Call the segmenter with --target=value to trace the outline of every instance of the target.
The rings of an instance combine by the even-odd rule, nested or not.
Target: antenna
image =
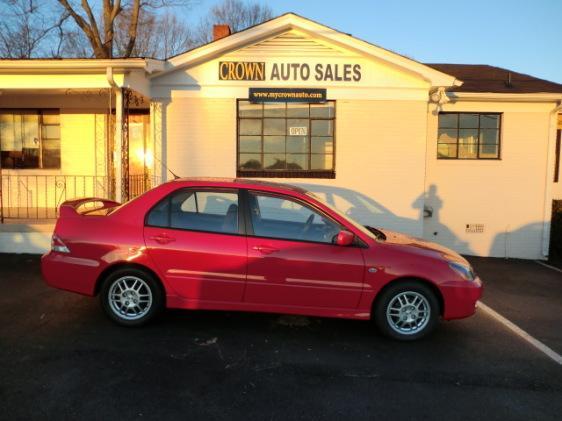
[[[175,173],[165,164],[158,158],[155,156],[154,155],[154,159],[159,162],[159,164],[163,166],[167,172],[168,171],[174,178],[174,181],[182,177],[179,176]]]

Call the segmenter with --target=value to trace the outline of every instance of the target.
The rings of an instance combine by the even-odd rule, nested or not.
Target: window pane
[[[287,154],[287,170],[308,170],[308,154]]]
[[[52,126],[42,126],[42,138],[45,139],[60,139],[60,126],[56,126],[54,125]]]
[[[458,124],[458,114],[439,114],[438,121],[439,119],[439,128],[457,128]]]
[[[327,102],[323,104],[310,104],[310,117],[323,118],[334,118],[335,114],[334,102]]]
[[[478,129],[459,129],[459,144],[471,145],[479,143],[478,142]]]
[[[311,157],[311,170],[333,170],[333,155],[329,154],[321,155],[323,154],[313,154]]]
[[[267,153],[279,152],[284,153],[285,151],[285,136],[264,136],[264,152]]]
[[[174,228],[225,233],[236,233],[238,230],[238,196],[236,193],[224,192],[212,192],[205,191],[201,192],[182,192],[172,197],[170,208],[170,216],[171,226]],[[192,206],[195,202],[196,206]]]
[[[459,116],[459,127],[462,128],[478,128],[479,126],[479,115],[475,114],[461,113]]]
[[[39,148],[39,116],[36,114],[23,114],[21,117],[22,126],[21,127],[21,136],[23,148],[31,149],[35,149]]]
[[[457,138],[458,130],[456,129],[439,129],[438,134],[438,142],[441,143],[455,143],[457,142]]]
[[[257,170],[262,169],[261,154],[240,154],[239,164],[241,169],[252,170]]]
[[[287,119],[287,135],[300,136],[307,136],[309,128],[309,119]]]
[[[264,117],[285,117],[286,115],[286,103],[264,103]]]
[[[480,127],[483,128],[499,128],[500,119],[500,115],[487,114],[484,114],[480,115]]]
[[[263,109],[262,104],[254,104],[247,101],[239,101],[238,105],[239,109],[239,117],[263,117],[262,107]]]
[[[295,103],[287,103],[287,117],[303,117],[308,118],[309,116],[309,104]]]
[[[261,153],[261,136],[240,136],[240,152],[246,152]]]
[[[42,145],[43,149],[42,154],[42,167],[44,168],[55,169],[60,168],[61,155],[60,154],[60,140],[43,140]]]
[[[281,198],[257,195],[252,195],[253,199],[251,202],[252,210],[251,214],[253,230],[255,236],[278,238],[289,240],[296,240],[328,243],[332,243],[340,229],[339,225],[323,215],[313,210],[294,201]]]
[[[161,202],[154,207],[150,212],[147,218],[147,225],[153,226],[164,227],[168,226],[168,222],[169,208],[170,200],[167,198]]]
[[[296,202],[276,197],[256,195],[252,194],[256,199],[255,201],[260,212],[252,212],[253,222],[255,222],[254,215],[258,215],[263,222],[263,220],[283,222],[290,222],[305,223],[313,212],[308,208]]]
[[[268,170],[282,170],[286,168],[285,154],[264,154],[264,168]]]
[[[457,144],[443,143],[442,144],[438,144],[438,158],[456,158],[457,150]]]
[[[493,129],[482,129],[480,132],[480,143],[485,144],[495,144],[499,143],[499,130]]]
[[[478,145],[476,144],[466,144],[462,145],[460,143],[458,147],[459,149],[459,153],[458,155],[459,159],[468,159],[477,158],[477,151]]]
[[[483,158],[498,158],[499,156],[499,145],[495,144],[481,144],[480,147],[480,157]]]
[[[333,153],[333,137],[312,137],[312,153]]]
[[[220,215],[225,216],[232,205],[237,205],[238,201],[236,193],[218,192],[211,192],[205,191],[203,192],[196,192],[197,203],[198,207],[198,212],[201,213],[213,215]]]
[[[21,144],[16,147],[15,137],[14,116],[11,114],[0,114],[0,133],[1,147],[2,151],[8,151],[21,150]]]
[[[193,192],[189,192],[187,196],[180,196],[183,201],[180,205],[179,205],[182,212],[198,212],[198,204],[196,198],[196,194]]]
[[[240,126],[239,133],[241,135],[261,135],[262,129],[262,120],[258,119],[240,119],[239,122]]]
[[[308,137],[304,136],[287,136],[286,140],[286,144],[287,152],[298,153],[309,153],[309,146]]]
[[[311,136],[333,136],[333,120],[311,120]]]
[[[286,119],[273,119],[269,118],[264,120],[264,135],[285,135],[286,131]]]

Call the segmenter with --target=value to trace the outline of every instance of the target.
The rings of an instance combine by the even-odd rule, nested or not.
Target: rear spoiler
[[[71,200],[63,202],[60,206],[59,211],[60,218],[75,217],[81,215],[85,215],[92,212],[115,207],[120,205],[120,203],[109,199],[93,197],[85,198]],[[78,212],[78,208],[88,203],[94,203],[99,202],[103,205],[101,206],[95,207],[82,212]]]

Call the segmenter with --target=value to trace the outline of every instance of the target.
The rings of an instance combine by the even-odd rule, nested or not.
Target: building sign
[[[219,62],[219,80],[257,81],[265,80],[265,62]]]
[[[304,126],[306,127],[289,127],[289,135],[292,136],[307,136],[308,132],[308,127]]]
[[[256,103],[265,102],[296,102],[319,103],[326,102],[327,95],[326,93],[326,89],[307,89],[285,88],[249,88],[249,100]]]
[[[331,82],[360,82],[362,77],[361,64],[343,63],[272,63],[270,67],[264,62],[239,62],[229,61],[227,62],[219,62],[219,80],[250,81],[306,81]]]

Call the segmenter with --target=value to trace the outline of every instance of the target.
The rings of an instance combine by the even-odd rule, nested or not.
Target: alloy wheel
[[[150,309],[153,303],[152,291],[147,283],[142,279],[136,276],[124,276],[115,280],[111,285],[108,292],[108,299],[112,312],[119,318],[130,321],[142,318]]]
[[[389,326],[396,332],[403,335],[412,335],[417,333],[424,329],[430,320],[431,312],[431,308],[427,299],[424,295],[414,291],[404,291],[395,295],[390,301],[386,309],[386,316]]]

